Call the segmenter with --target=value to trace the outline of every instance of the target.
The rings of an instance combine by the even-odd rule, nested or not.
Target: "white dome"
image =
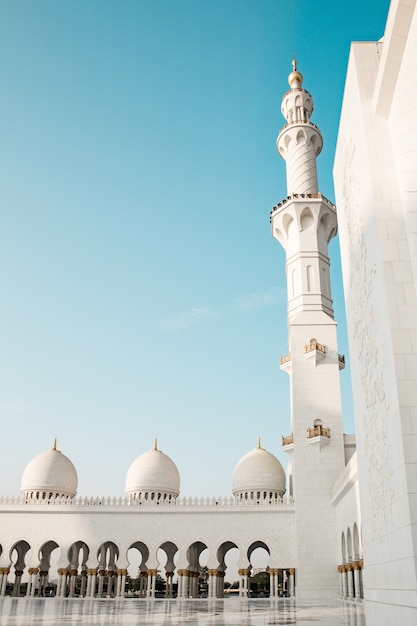
[[[56,442],[55,440],[53,448],[38,455],[33,459],[29,463],[24,470],[21,483],[21,491],[24,495],[26,499],[49,499],[59,497],[73,498],[76,494],[77,490],[78,479],[76,470],[69,458],[56,449]]]
[[[285,492],[285,487],[286,481],[284,469],[278,459],[266,450],[261,447],[259,442],[258,447],[247,454],[238,462],[233,473],[232,486],[232,491],[234,495],[240,499],[270,500],[282,496]]]
[[[178,470],[174,462],[165,454],[157,448],[156,439],[153,449],[152,449],[138,457],[131,465],[127,473],[125,491],[130,499],[165,501],[171,501],[176,499],[180,491],[180,478]]]

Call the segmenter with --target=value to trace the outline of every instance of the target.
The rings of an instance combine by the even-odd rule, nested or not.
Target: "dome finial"
[[[153,450],[156,451],[158,450],[157,443],[157,437],[155,437],[154,442]]]
[[[257,448],[260,449],[261,449],[261,439],[259,435],[258,438],[258,443]]]
[[[55,451],[57,451],[57,438],[55,437],[54,439],[53,446],[52,450]]]
[[[289,86],[293,89],[300,88],[302,84],[303,80],[303,76],[301,74],[297,69],[297,61],[295,55],[293,55],[292,66],[293,70],[292,71],[289,75],[288,80]]]

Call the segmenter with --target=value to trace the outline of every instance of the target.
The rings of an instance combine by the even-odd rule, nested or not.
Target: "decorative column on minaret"
[[[285,248],[288,297],[289,352],[281,360],[281,368],[290,374],[292,434],[283,439],[283,449],[293,454],[293,493],[295,501],[295,518],[296,572],[295,595],[304,599],[336,597],[339,587],[337,567],[338,559],[335,511],[330,501],[332,486],[344,468],[344,453],[339,370],[344,367],[344,359],[338,353],[336,330],[330,284],[328,244],[337,231],[336,207],[318,191],[316,159],[322,148],[322,137],[318,128],[309,121],[314,106],[311,94],[302,88],[303,76],[297,70],[295,60],[288,81],[291,88],[283,97],[281,110],[287,122],[278,135],[277,150],[286,161],[287,195],[271,212],[272,234]]]

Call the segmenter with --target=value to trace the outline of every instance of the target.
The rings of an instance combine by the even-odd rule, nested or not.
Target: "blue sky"
[[[319,186],[324,195],[334,200],[331,174],[350,40],[376,40],[382,36],[388,8],[388,0],[339,2],[298,0],[124,1],[1,1],[0,6],[0,416],[3,427],[0,466],[0,494],[18,494],[23,469],[32,457],[52,446],[53,438],[78,468],[80,495],[122,495],[128,467],[137,456],[152,447],[154,436],[180,469],[183,495],[230,495],[232,470],[240,457],[257,445],[257,438],[286,465],[287,457],[281,451],[281,435],[290,433],[289,377],[279,369],[279,356],[287,352],[285,253],[270,235],[269,209],[286,195],[285,166],[275,149],[276,135],[285,122],[279,110],[294,54],[316,106],[312,119],[322,131],[325,146],[318,160]],[[348,354],[337,238],[330,247],[335,314],[339,325],[339,352]],[[348,366],[342,374],[345,432],[354,431]]]

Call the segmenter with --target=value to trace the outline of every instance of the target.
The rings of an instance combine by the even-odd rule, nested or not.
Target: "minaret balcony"
[[[339,370],[343,370],[345,367],[345,355],[339,354],[338,355]]]
[[[306,199],[319,199],[325,203],[328,207],[335,211],[336,211],[336,207],[332,202],[319,192],[317,193],[293,193],[289,195],[276,205],[273,207],[270,213],[270,219],[271,223],[273,214],[283,208],[289,202],[293,200]]]
[[[330,443],[330,428],[324,427],[320,424],[316,424],[313,428],[307,428],[307,434],[308,444],[311,445],[317,446],[319,450]]]
[[[293,451],[294,447],[294,436],[292,432],[290,435],[286,436],[282,436],[282,447],[285,452],[289,452],[290,453]]]
[[[290,369],[291,365],[291,353],[287,353],[289,354],[280,357],[280,369],[282,370],[286,370]]]
[[[315,365],[316,365],[324,359],[326,355],[326,349],[325,345],[321,344],[314,338],[310,340],[310,343],[304,346],[304,358],[313,360]]]

